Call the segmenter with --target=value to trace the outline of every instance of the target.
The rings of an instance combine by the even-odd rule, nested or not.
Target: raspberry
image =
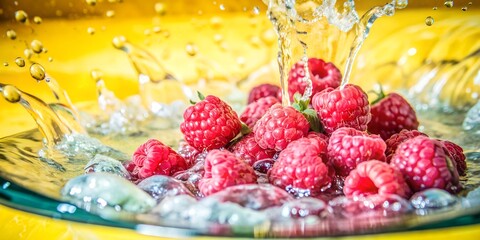
[[[417,192],[425,189],[434,188],[440,188],[452,192],[456,192],[460,190],[461,186],[459,182],[459,177],[455,165],[444,150],[444,145],[439,141],[422,136],[418,136],[401,143],[393,156],[390,164],[400,170],[413,192]]]
[[[277,98],[280,102],[282,99],[281,88],[278,86],[270,84],[261,84],[251,89],[248,99],[248,104],[249,104],[258,100],[262,98],[270,96]]]
[[[274,104],[267,112],[257,123],[253,129],[256,140],[259,146],[265,149],[273,149],[277,151],[283,150],[291,142],[302,137],[306,136],[310,128],[309,123],[302,113],[289,106],[285,107],[279,104]]]
[[[391,93],[384,97],[383,93],[381,93],[380,98],[371,105],[371,113],[372,117],[370,122],[368,124],[368,131],[374,134],[378,134],[385,140],[394,134],[399,133],[402,129],[415,130],[418,128],[419,123],[417,119],[415,111],[407,101],[400,95],[396,93]]]
[[[367,133],[351,128],[343,127],[332,133],[328,143],[328,153],[329,159],[338,174],[342,176],[347,176],[359,163],[371,160],[376,160],[385,161],[385,155],[386,143],[377,135],[370,135]]]
[[[267,112],[269,108],[275,104],[280,102],[277,98],[270,96],[266,96],[268,97],[261,98],[256,101],[249,104],[247,106],[244,111],[240,116],[240,120],[245,123],[248,127],[253,128],[256,122]]]
[[[143,179],[149,177],[153,175],[166,175],[171,176],[176,172],[184,170],[188,168],[188,166],[184,158],[179,155],[172,149],[159,141],[154,139],[151,139],[146,142],[138,147],[136,151],[133,154],[133,162],[138,170],[138,175],[139,179]]]
[[[255,140],[254,134],[250,133],[242,138],[242,139],[233,145],[230,150],[236,157],[243,160],[250,165],[252,165],[257,161],[262,159],[271,158],[275,155],[276,151],[274,150],[261,148]]]
[[[328,167],[325,163],[327,160],[326,153],[327,147],[327,143],[323,140],[319,138],[302,138],[290,143],[280,154],[273,166],[268,172],[268,178],[270,183],[281,188],[289,190],[301,191],[305,190],[309,193],[307,195],[320,193],[324,187],[328,187],[331,181]]]
[[[320,138],[326,141],[327,142],[329,141],[329,137],[322,133],[311,131],[310,131],[306,137],[309,138]]]
[[[181,132],[184,134],[185,140],[188,144],[201,151],[214,149],[223,147],[239,133],[241,129],[241,123],[237,115],[230,106],[215,96],[210,95],[199,102],[192,106],[188,107],[184,113],[184,122],[181,123],[180,128]]]
[[[452,142],[445,140],[441,140],[446,149],[446,153],[449,155],[450,159],[454,161],[457,170],[459,175],[461,176],[465,176],[466,174],[466,167],[467,169],[466,161],[466,156],[464,155],[462,147]]]
[[[312,99],[312,106],[317,112],[327,134],[329,135],[337,129],[341,127],[351,127],[363,131],[367,130],[367,125],[371,117],[370,112],[370,108],[367,95],[359,86],[348,84],[341,88],[334,89],[332,88],[328,88],[314,95]]]
[[[341,74],[338,68],[332,63],[327,63],[321,59],[314,58],[310,58],[308,61],[309,74],[312,82],[312,96],[317,93],[320,92],[329,87],[336,88],[340,86],[341,80]],[[304,79],[305,75],[304,62],[302,61],[295,64],[292,68],[289,73],[288,84],[288,91],[293,101],[294,94],[298,92],[303,95],[306,87],[307,83]]]
[[[395,194],[407,199],[411,195],[411,191],[406,183],[402,174],[395,168],[384,162],[374,160],[365,162],[359,163],[355,169],[351,171],[347,178],[345,179],[343,191],[347,197],[354,196],[363,196],[377,194]]]
[[[387,160],[390,160],[391,157],[395,152],[399,145],[405,141],[409,139],[413,138],[417,136],[427,136],[427,135],[419,131],[415,130],[403,130],[398,133],[393,135],[388,139],[387,138],[386,143],[387,147],[385,153],[387,157]]]
[[[198,184],[199,190],[206,196],[207,196],[231,186],[243,184],[256,183],[257,180],[253,168],[243,161],[238,159],[230,152],[226,150],[215,150],[208,152],[205,162],[205,172],[203,177]]]

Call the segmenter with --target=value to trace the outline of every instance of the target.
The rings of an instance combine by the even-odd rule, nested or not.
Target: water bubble
[[[210,23],[213,28],[217,28],[221,27],[222,23],[222,18],[217,16],[215,16],[210,19]]]
[[[433,17],[429,16],[425,19],[425,24],[428,26],[432,26],[434,22],[434,21]]]
[[[42,18],[38,16],[36,16],[33,18],[33,22],[37,24],[41,24],[42,22]]]
[[[452,0],[448,0],[444,2],[444,5],[448,8],[452,8],[454,5],[454,1]]]
[[[88,27],[87,30],[88,34],[93,35],[95,33],[95,29],[92,27]]]
[[[91,6],[95,6],[97,4],[97,0],[86,0],[86,3]]]
[[[225,10],[225,8],[224,4],[220,4],[219,7],[220,10],[223,11]]]
[[[260,11],[260,10],[258,6],[254,6],[253,9],[253,13],[254,15],[258,15]]]
[[[7,30],[6,34],[9,39],[13,40],[17,38],[17,35],[15,31],[11,29],[9,30]]]
[[[33,40],[30,45],[31,45],[31,50],[32,48],[33,52],[37,53],[41,53],[43,50],[43,44],[38,40]]]
[[[261,43],[261,41],[260,37],[256,36],[252,36],[250,39],[250,43],[255,47],[259,47]]]
[[[164,4],[162,3],[156,3],[154,6],[155,12],[160,15],[165,15],[166,12],[166,8]]]
[[[30,73],[32,77],[38,81],[45,79],[45,69],[41,65],[37,63],[33,63],[30,67]]]
[[[161,27],[160,26],[157,26],[153,27],[152,31],[155,33],[160,33],[161,31]]]
[[[463,11],[467,11],[469,9],[467,8],[469,7],[465,6],[460,9]]]
[[[6,67],[8,67],[9,66],[8,62],[5,62],[2,64]]]
[[[42,50],[43,53],[48,53],[48,49],[47,48],[43,48],[43,52]]]
[[[18,65],[16,66],[23,67],[25,66],[25,60],[23,58],[19,57],[18,57],[15,59],[15,63]]]
[[[122,49],[124,46],[127,40],[126,39],[124,36],[117,36],[113,38],[112,43],[114,47],[118,49]]]
[[[239,66],[240,67],[244,67],[246,63],[246,61],[245,57],[241,56],[240,56],[236,58],[236,61]]]
[[[34,54],[32,50],[28,48],[24,50],[24,54],[27,59],[30,59],[33,55]]]
[[[106,17],[109,17],[110,18],[115,16],[115,11],[111,10],[108,10],[106,13]]]
[[[21,98],[21,94],[19,90],[15,87],[10,85],[7,85],[3,87],[3,89],[2,93],[4,98],[8,101],[12,103],[14,103],[19,102]]]
[[[197,46],[192,43],[187,43],[186,47],[185,48],[186,51],[188,55],[193,56],[194,56],[198,53],[198,49]]]
[[[472,2],[468,2],[468,5],[472,5]]]
[[[268,45],[272,45],[277,39],[276,34],[273,29],[269,29],[265,31],[264,31],[261,37],[261,38],[264,42],[264,43]]]
[[[397,0],[396,3],[396,8],[398,9],[402,9],[406,8],[408,4],[408,0]]]
[[[27,22],[28,16],[26,12],[22,10],[19,10],[15,12],[15,17],[16,21],[23,23]]]
[[[53,60],[53,57],[49,57],[48,60],[50,62],[54,61]]]
[[[214,37],[215,38],[213,38],[215,43],[221,43],[219,42],[223,41],[223,35],[219,34],[215,34]]]
[[[435,6],[431,9],[435,10],[439,9]]]

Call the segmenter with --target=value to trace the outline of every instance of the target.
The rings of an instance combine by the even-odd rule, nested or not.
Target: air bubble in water
[[[25,66],[25,60],[23,58],[19,57],[18,57],[15,59],[15,63],[18,65],[16,66],[23,67]]]
[[[448,8],[452,8],[454,5],[454,1],[452,0],[448,0],[444,2],[444,5]]]
[[[95,6],[97,2],[97,0],[86,0],[86,3],[91,6]]]
[[[15,31],[10,29],[11,30],[7,30],[6,34],[9,39],[14,40],[17,38],[17,35]]]
[[[34,54],[32,50],[28,48],[24,50],[24,54],[27,59],[30,59],[33,55]]]
[[[438,8],[436,6],[431,9],[436,10],[438,9]]]
[[[434,21],[433,17],[429,16],[425,19],[425,24],[428,26],[432,26],[434,22]]]
[[[22,10],[19,10],[15,12],[15,17],[16,21],[23,23],[27,22],[28,16],[26,12]]]
[[[37,63],[33,63],[30,67],[30,73],[32,77],[38,81],[45,79],[45,69],[41,65]]]
[[[224,4],[220,4],[219,7],[222,12],[223,10],[224,12],[225,8]]]
[[[9,66],[8,62],[5,62],[2,64],[6,67],[8,67]]]
[[[37,53],[41,53],[43,50],[43,44],[38,40],[33,40],[30,45],[31,45],[31,50],[32,48],[33,52]]]
[[[5,99],[10,102],[13,103],[19,102],[21,98],[21,94],[16,87],[9,85],[7,85],[3,87],[3,91],[2,92]]]
[[[110,18],[115,16],[115,11],[111,10],[108,10],[106,13],[106,17],[109,17]]]
[[[50,56],[48,59],[49,62],[52,62],[53,60],[52,56],[51,58]]]
[[[115,48],[119,49],[123,48],[126,42],[126,38],[123,36],[117,36],[113,38],[112,43]]]
[[[42,18],[38,16],[36,16],[33,18],[33,22],[37,24],[41,24],[42,22]]]
[[[468,10],[467,6],[465,6],[460,9],[463,11],[467,11]]]
[[[194,56],[198,53],[198,49],[197,46],[192,43],[188,43],[185,48],[186,51],[188,55],[193,56]]]
[[[89,27],[87,30],[88,34],[93,35],[95,33],[95,29],[93,27]]]
[[[155,12],[160,15],[165,15],[166,11],[165,5],[162,3],[156,3],[154,6]]]

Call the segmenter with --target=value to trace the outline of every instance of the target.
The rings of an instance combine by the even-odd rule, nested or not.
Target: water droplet
[[[425,24],[428,26],[432,26],[434,22],[434,21],[433,17],[429,16],[425,19]]]
[[[17,88],[13,86],[9,85],[5,85],[2,92],[3,93],[3,97],[8,101],[12,103],[14,103],[19,102],[21,98],[21,94]]]
[[[33,52],[37,53],[41,53],[43,50],[43,44],[38,40],[33,40],[30,45],[31,45],[31,50],[32,48]]]
[[[160,26],[157,26],[153,27],[152,31],[155,33],[160,33],[161,31],[161,27]]]
[[[214,42],[216,43],[219,43],[223,41],[223,35],[219,34],[215,34],[213,40],[214,38]]]
[[[154,6],[155,12],[160,15],[165,15],[166,11],[165,5],[162,3],[156,3]]]
[[[28,48],[24,50],[24,54],[27,59],[30,59],[33,55],[34,54],[32,50]]]
[[[33,18],[33,22],[37,24],[41,24],[42,22],[42,18],[38,16],[36,16]]]
[[[406,8],[408,4],[408,0],[397,0],[396,3],[396,8],[398,9],[402,9]]]
[[[91,6],[95,6],[97,2],[97,0],[86,0],[86,3]]]
[[[460,9],[463,11],[467,11],[468,10],[467,6],[465,6]]]
[[[198,53],[198,49],[197,46],[192,43],[188,43],[185,48],[186,51],[188,55],[193,56],[194,56]]]
[[[17,35],[15,31],[10,29],[11,30],[7,30],[6,34],[8,38],[10,38],[12,40],[16,39]]]
[[[23,67],[25,66],[25,60],[23,58],[19,57],[18,57],[15,59],[15,63],[18,65],[16,66]]]
[[[468,5],[472,5],[472,2],[468,2]]]
[[[244,67],[246,63],[246,59],[244,57],[240,56],[241,57],[237,57],[236,61],[237,63],[240,67]]]
[[[220,10],[223,11],[225,10],[225,8],[224,4],[220,4],[219,7]]]
[[[89,27],[87,30],[88,34],[93,35],[95,33],[95,29],[93,27]]]
[[[53,60],[53,57],[49,57],[48,60],[50,62],[54,61]]]
[[[444,2],[444,5],[448,8],[452,8],[454,5],[454,1],[452,0],[448,0]]]
[[[30,73],[32,77],[38,81],[45,79],[45,69],[41,65],[37,63],[33,63],[30,67]]]
[[[103,78],[103,72],[101,70],[95,69],[93,70],[92,70],[90,74],[92,79],[97,82],[98,81]]]
[[[439,9],[435,6],[431,9],[435,10]]]
[[[222,23],[222,18],[218,17],[219,16],[215,16],[211,18],[210,21],[211,25],[213,28],[217,28],[221,27]]]
[[[41,52],[46,53],[48,52],[48,49],[47,48],[43,48],[43,51]]]
[[[253,13],[254,15],[258,15],[260,11],[259,7],[257,6],[256,5],[253,9]]]
[[[106,13],[106,17],[109,17],[110,18],[115,16],[115,11],[111,10],[108,10]]]
[[[6,67],[8,67],[9,66],[8,62],[5,62],[2,64]]]
[[[259,47],[261,43],[261,41],[260,37],[256,36],[252,36],[250,39],[250,43],[255,47]]]
[[[15,12],[15,17],[16,21],[23,23],[27,22],[28,16],[26,12],[22,10],[19,10]]]
[[[263,33],[261,37],[264,42],[268,45],[272,45],[276,40],[276,34],[273,29],[269,29],[264,32]]]
[[[126,39],[124,36],[117,36],[113,38],[112,42],[114,47],[118,49],[119,49],[123,48],[127,40]]]

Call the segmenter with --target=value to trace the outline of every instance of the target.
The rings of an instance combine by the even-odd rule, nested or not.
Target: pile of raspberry
[[[185,138],[177,151],[157,140],[152,139],[141,145],[135,152],[132,160],[126,167],[137,182],[156,174],[172,176],[182,181],[198,197],[208,196],[231,186],[246,184],[271,184],[297,197],[316,197],[345,195],[346,197],[389,196],[393,194],[407,199],[415,193],[426,189],[437,188],[456,193],[462,189],[458,176],[465,175],[466,165],[463,149],[454,143],[430,137],[418,130],[419,123],[414,108],[398,93],[378,93],[378,98],[370,103],[365,91],[356,85],[348,84],[341,86],[341,73],[335,66],[320,59],[311,58],[308,63],[298,62],[290,71],[288,92],[293,102],[292,106],[282,106],[281,101],[281,92],[278,86],[267,84],[257,86],[251,90],[245,110],[239,115],[226,103],[217,97],[210,95],[205,97],[199,94],[200,100],[187,108],[183,115],[184,120],[179,127]],[[308,73],[312,82],[312,96],[301,97],[307,85],[305,77]],[[309,73],[305,72],[304,64],[308,64]]]

